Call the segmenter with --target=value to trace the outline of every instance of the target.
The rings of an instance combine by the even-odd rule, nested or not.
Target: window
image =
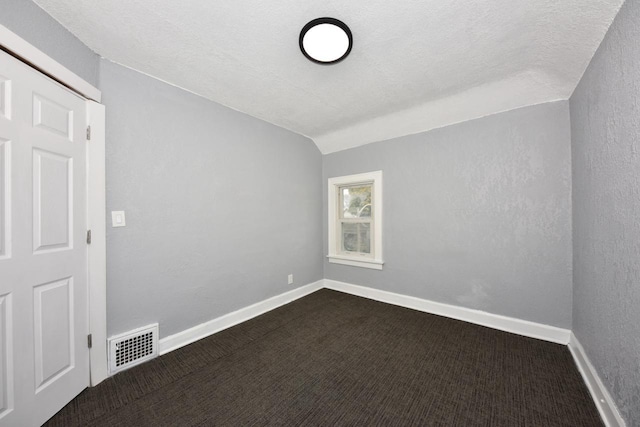
[[[329,213],[328,217],[329,241],[328,262],[381,270],[383,265],[382,254],[382,171],[361,174],[331,178],[328,183],[328,197]]]

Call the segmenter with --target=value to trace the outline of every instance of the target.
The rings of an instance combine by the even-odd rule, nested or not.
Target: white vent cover
[[[109,366],[111,374],[124,370],[156,357],[158,352],[158,323],[140,328],[109,338]]]

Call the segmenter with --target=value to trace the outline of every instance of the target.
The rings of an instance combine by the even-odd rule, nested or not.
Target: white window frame
[[[328,182],[328,261],[332,263],[373,269],[382,270],[384,262],[383,260],[382,231],[383,210],[382,171],[375,171],[366,173],[330,178]],[[371,254],[365,254],[341,253],[340,221],[339,208],[340,188],[346,186],[353,186],[360,184],[372,185],[372,231]]]

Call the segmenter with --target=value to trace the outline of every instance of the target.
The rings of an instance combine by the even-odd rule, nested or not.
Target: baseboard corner
[[[580,373],[604,422],[607,427],[626,427],[626,423],[619,413],[616,405],[604,384],[602,382],[595,368],[589,359],[583,347],[573,332],[571,332],[568,347],[572,355]]]

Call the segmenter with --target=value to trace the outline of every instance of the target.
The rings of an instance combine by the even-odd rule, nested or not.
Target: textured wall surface
[[[640,0],[628,0],[621,10],[571,99],[573,184],[574,258],[574,295],[573,318],[574,332],[615,400],[622,415],[630,426],[640,426],[640,25]]]
[[[571,327],[571,200],[570,135],[568,101],[525,108],[391,141],[377,143],[324,156],[323,168],[324,182],[331,177],[377,170],[383,170],[384,206],[383,242],[385,266],[382,271],[325,263],[325,277],[436,301],[566,328]],[[325,256],[327,251],[325,224]]]
[[[107,228],[108,332],[113,334],[158,321],[163,337],[322,278],[321,215],[321,154],[311,140],[211,102],[105,60],[101,62],[100,83],[107,109],[107,210],[126,210],[126,228]],[[295,285],[287,285],[288,273],[294,273]]]
[[[0,24],[6,27],[93,85],[97,87],[99,67],[99,57],[52,17],[30,0],[0,0]]]

